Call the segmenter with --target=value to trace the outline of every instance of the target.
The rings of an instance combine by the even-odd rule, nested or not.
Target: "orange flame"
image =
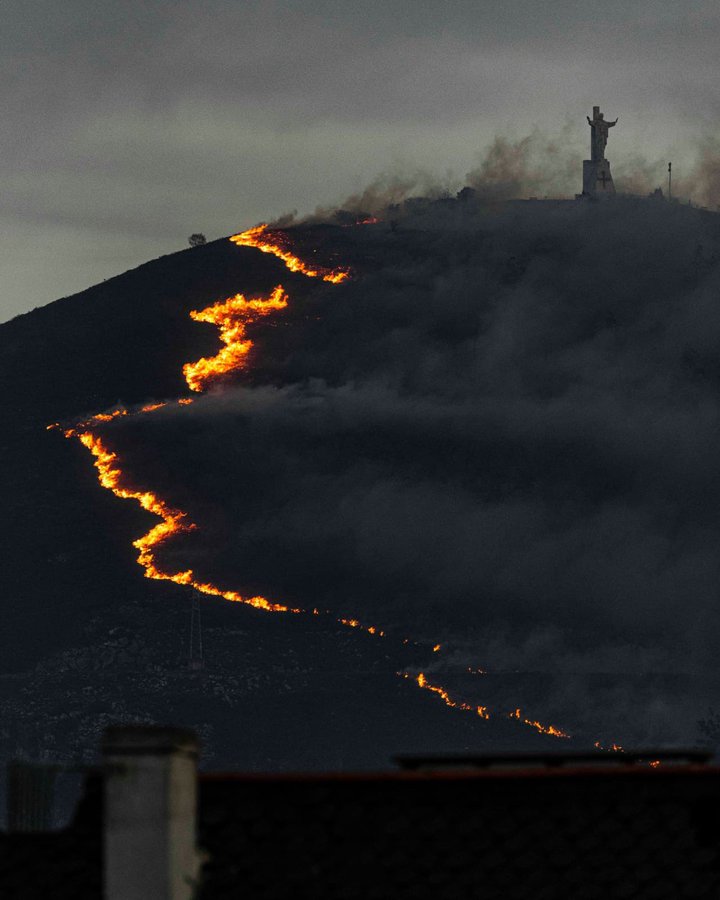
[[[240,293],[223,301],[214,304],[200,311],[193,310],[189,313],[193,320],[218,325],[220,329],[220,338],[225,346],[213,357],[205,357],[193,363],[188,363],[183,366],[183,373],[191,390],[201,393],[211,383],[244,366],[253,342],[246,338],[246,325],[259,317],[287,307],[288,297],[279,284],[266,299],[261,298],[248,300]]]
[[[613,743],[608,746],[604,746],[600,741],[595,741],[594,745],[597,749],[610,752],[623,753],[625,752],[624,748],[620,745],[616,743]]]
[[[376,626],[366,626],[356,619],[341,618],[337,620],[343,625],[350,628],[363,630],[374,636],[385,637],[387,633]]]
[[[88,419],[75,425],[75,427],[64,431],[65,437],[80,436],[81,432],[97,424],[105,424],[119,417],[124,417],[130,414],[128,410],[124,407],[119,407],[109,413],[99,413],[92,416]],[[51,428],[56,426],[47,426]]]
[[[325,281],[337,284],[349,278],[349,270],[342,268],[334,269],[318,266],[313,267],[306,264],[292,253],[289,248],[286,236],[279,232],[268,232],[268,224],[264,223],[231,237],[230,240],[238,246],[254,247],[262,252],[271,254],[282,260],[290,271],[302,273],[309,277],[318,277]]]
[[[475,706],[462,702],[454,700],[450,695],[447,690],[438,685],[431,684],[427,679],[423,672],[414,677],[408,673],[400,673],[403,678],[412,680],[420,689],[426,690],[440,697],[445,704],[450,707],[472,712],[481,718],[488,720],[490,716],[486,706]]]
[[[99,413],[94,415],[87,421],[86,425],[93,423],[107,423],[119,417],[129,416],[128,410],[124,407],[119,407],[109,413]]]
[[[83,430],[86,430],[95,425],[109,423],[117,418],[130,416],[134,414],[126,408],[120,406],[108,413],[97,413],[85,420],[76,424],[73,428],[63,430],[63,432],[66,437],[80,436]],[[167,401],[153,403],[147,404],[139,408],[136,412],[143,413],[148,413],[167,406]],[[53,423],[46,426],[46,430],[60,429],[62,426],[58,423]],[[188,398],[187,400],[178,400],[177,403],[191,403],[192,399]]]
[[[158,402],[149,404],[142,406],[140,412],[144,413],[148,413],[164,407],[168,404],[165,402]]]
[[[570,735],[564,732],[558,728],[552,725],[544,725],[540,722],[528,719],[523,717],[520,708],[519,708],[508,714],[508,718],[515,719],[543,734],[550,735],[558,738],[569,739]]]
[[[137,491],[123,486],[123,475],[117,454],[109,450],[97,436],[86,430],[76,436],[94,457],[100,484],[119,498],[135,500],[144,509],[159,517],[162,521],[156,525],[145,535],[132,543],[139,551],[137,562],[144,568],[146,577],[158,580],[167,580],[190,586],[203,593],[222,597],[228,600],[275,612],[301,612],[281,604],[273,603],[262,596],[246,597],[234,591],[224,591],[212,585],[196,581],[191,570],[173,573],[163,571],[157,565],[155,553],[157,547],[172,537],[195,530],[197,526],[188,520],[185,512],[173,508],[151,491]],[[72,430],[67,436],[74,436]]]

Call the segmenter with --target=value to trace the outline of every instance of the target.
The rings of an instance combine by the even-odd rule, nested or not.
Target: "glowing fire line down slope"
[[[261,596],[246,597],[234,591],[223,590],[211,584],[194,580],[192,569],[174,573],[165,572],[157,566],[155,551],[160,545],[172,538],[195,530],[197,526],[188,520],[185,512],[170,507],[160,498],[151,491],[139,491],[123,486],[123,475],[117,455],[106,447],[100,438],[88,431],[76,433],[69,429],[65,436],[77,436],[81,443],[93,454],[100,484],[119,498],[136,500],[144,509],[161,518],[161,522],[156,525],[145,535],[132,543],[140,551],[136,562],[144,568],[146,577],[157,580],[167,580],[180,584],[190,586],[203,593],[221,597],[227,600],[241,603],[271,612],[301,612],[281,604],[273,603]]]
[[[288,245],[287,238],[280,232],[269,233],[267,224],[260,225],[233,236],[229,239],[238,246],[254,247],[262,252],[271,254],[282,260],[290,271],[303,273],[309,277],[317,277],[334,284],[341,283],[349,278],[349,270],[342,268],[334,269],[318,266],[310,266],[301,260],[292,253]]]
[[[210,583],[197,580],[191,569],[173,573],[163,571],[157,563],[156,551],[166,541],[197,528],[184,512],[172,507],[153,492],[127,487],[119,459],[90,428],[130,414],[124,408],[108,413],[102,413],[64,432],[66,438],[75,437],[92,453],[100,484],[119,498],[135,500],[146,510],[163,520],[132,544],[139,550],[137,561],[148,578],[169,581],[191,587],[202,593],[272,612],[302,613],[303,610],[271,601],[261,596],[246,597],[235,591],[224,590]],[[287,307],[288,297],[279,284],[266,298],[247,299],[241,293],[189,315],[196,321],[218,325],[223,346],[217,354],[185,365],[183,371],[189,388],[195,392],[201,392],[228,374],[245,367],[253,344],[246,334],[246,325],[260,317]],[[292,254],[285,244],[286,239],[276,234],[268,235],[267,226],[263,225],[230,238],[237,245],[253,247],[279,257],[290,270],[333,283],[340,283],[348,278],[349,270],[308,266]],[[399,673],[422,689],[437,695],[447,706],[470,712],[485,720],[491,717],[486,707],[472,705],[453,699],[445,688],[430,683],[422,672],[416,676]],[[520,722],[543,734],[564,738],[570,737],[559,729],[524,718],[517,711],[500,715]],[[338,622],[346,627],[357,628],[379,637],[385,637],[387,633],[375,626],[365,626],[355,619],[339,618]],[[162,402],[143,406],[137,414],[149,413],[166,405]],[[181,398],[176,402],[183,405],[193,401],[189,398]],[[439,652],[441,645],[436,644],[432,651]],[[319,610],[313,609],[310,614],[319,615]]]

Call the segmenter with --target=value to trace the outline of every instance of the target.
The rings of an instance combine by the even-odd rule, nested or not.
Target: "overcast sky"
[[[0,320],[75,292],[157,256],[183,248],[191,231],[203,231],[210,240],[296,208],[301,214],[341,200],[381,174],[425,169],[442,182],[461,184],[496,133],[519,139],[537,128],[583,152],[590,136],[585,117],[595,103],[619,121],[606,151],[613,164],[672,159],[677,170],[690,166],[699,141],[716,134],[720,111],[717,72],[720,7],[709,0],[548,0],[355,0],[91,0],[3,0],[0,35],[3,93],[0,166]]]

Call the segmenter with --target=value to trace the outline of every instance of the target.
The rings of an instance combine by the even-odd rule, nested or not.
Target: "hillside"
[[[163,258],[0,326],[6,562],[2,568],[5,735],[10,745],[85,758],[98,726],[110,717],[166,719],[205,727],[217,765],[378,765],[394,750],[521,747],[552,740],[503,717],[475,719],[396,678],[397,669],[423,670],[467,701],[566,724],[585,742],[637,726],[631,739],[681,740],[713,694],[717,544],[717,356],[720,229],[715,215],[660,203],[477,205],[445,201],[412,204],[392,212],[392,224],[295,226],[286,233],[299,258],[352,269],[349,281],[335,286],[291,271],[276,257],[224,240]],[[186,671],[190,591],[181,585],[144,579],[131,543],[157,520],[99,487],[86,449],[45,426],[58,421],[66,427],[99,411],[187,396],[182,365],[218,352],[218,329],[188,315],[235,294],[265,295],[278,283],[288,292],[289,307],[247,326],[254,345],[248,367],[222,380],[190,406],[113,421],[97,431],[118,453],[131,484],[171,499],[199,528],[159,548],[160,564],[178,573],[189,565],[207,581],[331,615],[316,622],[204,599],[207,669]],[[337,626],[343,616],[388,629],[387,640]],[[488,666],[487,681],[466,670]]]

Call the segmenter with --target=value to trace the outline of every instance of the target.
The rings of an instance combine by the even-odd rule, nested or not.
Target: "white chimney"
[[[196,840],[197,774],[198,741],[194,733],[183,729],[152,726],[115,726],[107,729],[102,737],[105,774],[104,852],[104,900],[190,900],[195,894],[200,866]]]

